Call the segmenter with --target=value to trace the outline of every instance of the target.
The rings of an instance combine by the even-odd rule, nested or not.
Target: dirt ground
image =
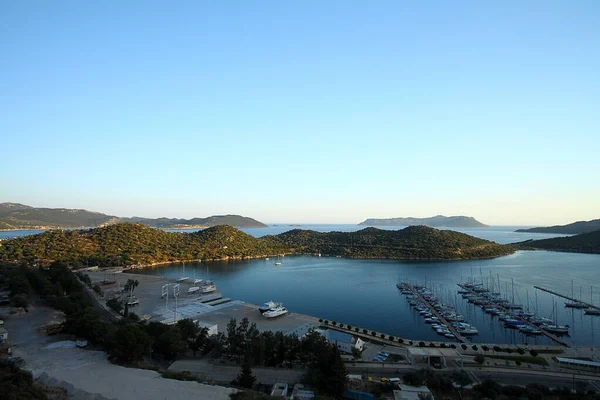
[[[39,304],[31,308],[30,312],[22,316],[9,316],[6,309],[0,309],[0,313],[5,315],[5,327],[8,331],[14,357],[20,357],[25,361],[24,368],[30,370],[36,378],[41,376],[44,383],[65,388],[71,397],[77,399],[120,399],[124,400],[143,399],[154,400],[171,399],[187,399],[192,398],[226,400],[235,389],[201,384],[193,381],[180,381],[163,378],[155,371],[121,367],[110,363],[103,351],[76,348],[74,338],[61,335],[47,336],[41,327],[47,324],[61,321],[61,313]]]

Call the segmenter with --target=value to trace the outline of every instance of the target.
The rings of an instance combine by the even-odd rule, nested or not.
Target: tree
[[[159,336],[154,346],[154,351],[163,356],[167,360],[175,360],[184,353],[187,347],[187,343],[182,340],[181,333],[177,326],[172,326]]]
[[[479,364],[481,365],[485,362],[485,358],[482,354],[478,354],[474,356],[474,361]]]
[[[129,278],[124,286],[124,290],[127,292],[130,292],[132,295],[135,290],[135,288],[139,285],[139,281]]]
[[[460,385],[461,389],[465,386],[470,384],[471,383],[471,379],[469,377],[468,373],[464,370],[461,369],[460,371],[457,370],[453,372],[451,377],[453,381]]]
[[[353,346],[351,350],[352,352],[352,356],[354,360],[355,361],[363,357],[362,356],[363,351]]]
[[[256,377],[252,373],[250,360],[245,360],[241,367],[241,371],[237,378],[232,384],[245,388],[251,389],[253,386],[256,381]]]
[[[27,308],[29,304],[29,301],[27,295],[23,294],[17,294],[11,297],[11,303],[14,307],[21,308]]]
[[[120,327],[117,331],[114,337],[113,342],[110,348],[110,356],[122,362],[134,362],[139,360],[145,355],[149,354],[152,346],[152,338],[137,324],[127,324]]]
[[[537,357],[539,353],[534,349],[531,349],[530,352],[529,352],[532,357]]]
[[[198,325],[189,318],[185,318],[177,321],[177,325],[180,331],[182,340],[186,341],[195,339],[199,332]]]
[[[208,342],[208,328],[204,327],[199,329],[199,331],[195,338],[189,342],[189,346],[192,351],[193,351],[193,355],[196,356],[197,351],[202,351],[207,344]]]

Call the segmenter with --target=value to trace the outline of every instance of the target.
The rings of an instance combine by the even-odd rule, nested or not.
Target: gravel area
[[[14,356],[22,358],[25,362],[25,367],[42,380],[54,386],[64,387],[73,399],[118,399],[122,400],[145,399],[151,400],[168,399],[188,399],[192,398],[226,400],[235,389],[201,384],[193,381],[180,381],[162,378],[158,373],[154,371],[123,367],[112,364],[108,361],[104,352],[77,348],[71,338],[62,335],[48,336],[43,332],[43,326],[60,318],[59,312],[38,304],[31,312],[23,316],[9,316],[5,321]]]

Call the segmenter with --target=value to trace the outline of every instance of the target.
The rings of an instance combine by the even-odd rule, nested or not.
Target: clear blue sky
[[[83,208],[119,215],[190,217],[226,213],[244,214],[267,222],[311,222],[354,223],[369,217],[470,215],[490,224],[553,224],[600,217],[600,1],[442,1],[438,2],[268,1],[99,1],[0,1],[0,133],[1,137],[0,200],[40,206]]]

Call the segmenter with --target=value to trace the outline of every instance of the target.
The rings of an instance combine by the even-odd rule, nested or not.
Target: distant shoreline
[[[8,229],[4,228],[0,229],[0,232],[24,231],[37,230],[78,230],[93,229],[100,228],[100,226],[93,227],[38,227],[16,228],[10,228]],[[203,226],[199,225],[189,226],[183,226],[161,227],[154,227],[146,225],[147,226],[154,229],[160,229],[164,230],[169,229],[207,229],[213,226]],[[240,229],[247,229],[266,228],[261,226],[251,226],[237,227],[233,227]]]

